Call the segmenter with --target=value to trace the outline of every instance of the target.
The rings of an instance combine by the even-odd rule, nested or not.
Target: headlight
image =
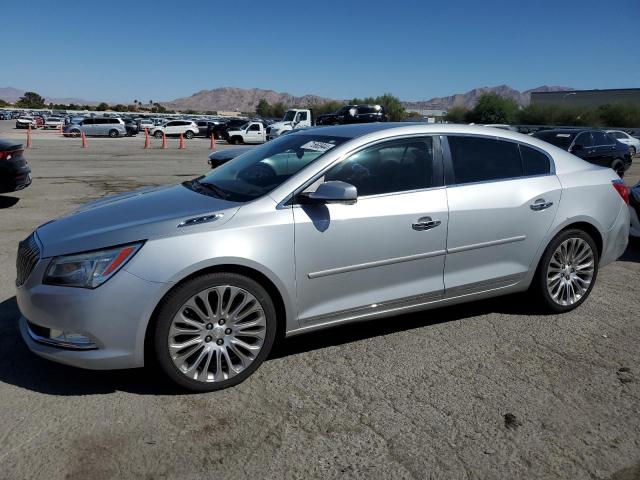
[[[142,245],[142,243],[136,243],[108,249],[66,256],[54,257],[47,268],[43,283],[53,285],[87,288],[93,289],[99,286],[111,277],[132,258]]]

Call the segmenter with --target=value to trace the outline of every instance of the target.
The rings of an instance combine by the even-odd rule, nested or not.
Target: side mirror
[[[328,181],[320,185],[315,192],[300,194],[301,203],[312,204],[329,204],[333,203],[344,204],[353,204],[357,202],[357,189],[355,186],[345,182],[339,181]]]

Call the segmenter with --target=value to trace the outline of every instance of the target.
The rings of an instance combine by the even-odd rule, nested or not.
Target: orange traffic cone
[[[32,137],[31,126],[29,123],[28,127],[27,136],[27,141],[26,148],[31,148],[32,146]]]
[[[183,149],[187,148],[185,146],[184,137],[182,133],[181,132],[179,139],[179,149]]]
[[[59,126],[59,131],[60,135],[63,135],[63,125],[61,122]]]
[[[88,148],[88,146],[85,133],[83,132],[81,133],[82,141],[82,148],[84,149]]]
[[[150,140],[149,133],[147,128],[145,128],[145,140],[144,149],[149,149],[150,147]]]
[[[162,149],[167,149],[167,140],[166,135],[163,131],[162,138]]]
[[[211,151],[215,151],[216,150],[216,146],[215,135],[212,131],[211,135],[210,148]]]

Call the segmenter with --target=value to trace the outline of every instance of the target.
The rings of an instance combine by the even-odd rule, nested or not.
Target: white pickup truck
[[[229,144],[256,143],[264,143],[267,139],[266,130],[261,122],[250,121],[236,129],[230,130],[227,133],[227,140]]]
[[[282,121],[271,124],[267,129],[267,139],[271,140],[280,136],[283,132],[312,126],[312,118],[311,111],[307,109],[290,109],[285,112]]]

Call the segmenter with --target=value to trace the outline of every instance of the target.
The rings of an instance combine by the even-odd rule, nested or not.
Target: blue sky
[[[123,102],[172,99],[219,86],[258,87],[300,95],[309,93],[335,98],[378,95],[388,91],[408,101],[463,92],[475,87],[507,84],[521,90],[545,84],[585,88],[640,87],[640,0],[580,1],[436,1],[418,0],[226,1],[183,2],[156,0],[149,2],[112,0],[108,1],[60,2],[33,0],[27,2],[4,0],[0,3],[1,58],[0,85],[38,91],[42,95]]]

